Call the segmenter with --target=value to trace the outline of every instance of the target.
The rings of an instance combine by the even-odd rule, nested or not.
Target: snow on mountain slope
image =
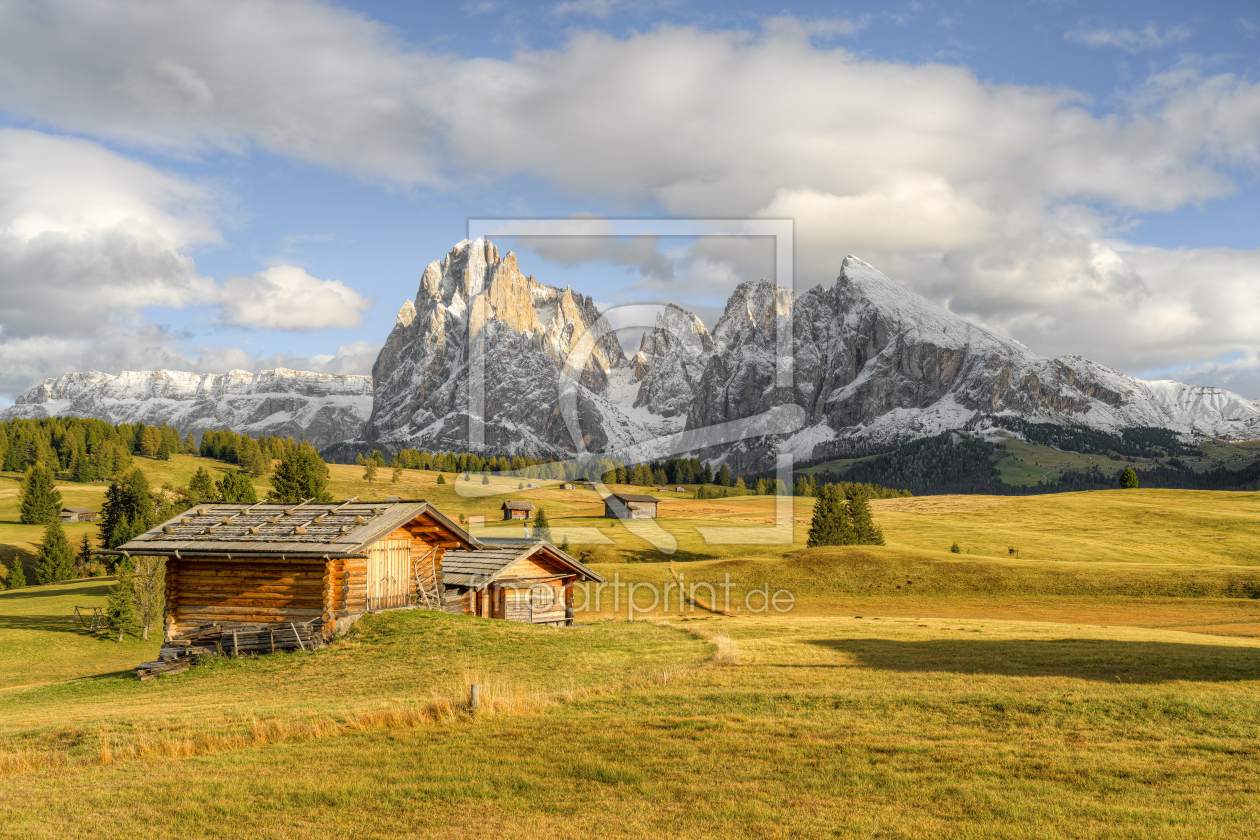
[[[366,376],[321,374],[280,368],[255,374],[237,369],[225,374],[199,374],[164,370],[121,373],[117,376],[98,372],[67,373],[34,386],[16,399],[15,404],[0,414],[0,419],[19,417],[75,416],[94,417],[113,423],[168,423],[185,433],[227,428],[257,436],[268,434],[309,440],[319,446],[360,435],[372,407],[372,379]]]

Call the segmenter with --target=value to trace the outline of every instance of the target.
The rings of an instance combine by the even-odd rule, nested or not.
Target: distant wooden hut
[[[659,500],[653,496],[630,494],[612,494],[605,498],[605,518],[627,519],[656,518]]]
[[[443,575],[446,608],[448,612],[514,621],[562,626],[571,625],[573,620],[573,584],[584,581],[603,582],[604,578],[556,547],[545,541],[486,539],[482,550],[450,552],[444,558]]]
[[[207,623],[275,625],[289,627],[300,624],[329,638],[338,624],[346,625],[366,612],[421,603],[440,609],[443,595],[443,554],[450,549],[479,549],[480,543],[428,502],[364,503],[353,501],[337,504],[208,504],[197,506],[120,546],[114,554],[166,557],[166,638],[170,641]]]
[[[70,523],[94,521],[97,519],[98,515],[96,511],[87,508],[77,507],[66,507],[61,509],[59,518],[62,523]]]
[[[504,520],[527,520],[533,516],[535,509],[531,502],[510,500],[503,503],[501,507]]]
[[[564,482],[559,485],[560,489],[565,490],[571,490],[575,489],[575,484],[568,482]]]

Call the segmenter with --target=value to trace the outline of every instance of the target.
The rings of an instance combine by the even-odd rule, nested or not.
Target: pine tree
[[[86,571],[88,564],[92,562],[92,543],[89,534],[83,534],[76,559],[76,565],[81,576],[86,576]]]
[[[732,483],[731,473],[727,464],[723,463],[719,470],[716,478],[716,482],[719,486],[730,487]]]
[[[219,496],[225,503],[242,504],[251,504],[258,501],[253,483],[245,473],[231,471],[224,474],[222,480],[216,484]]]
[[[164,436],[163,436],[158,445],[154,457],[160,461],[167,461],[171,460],[171,451]]]
[[[490,484],[489,473],[483,473],[482,480],[481,484],[486,485]]]
[[[710,464],[706,461],[703,466],[701,479],[700,483],[707,484],[713,484],[713,473]]]
[[[113,549],[133,537],[146,531],[157,522],[157,506],[147,478],[141,469],[135,468],[109,487],[102,510],[99,527],[104,545]],[[127,528],[120,527],[125,523]]]
[[[55,477],[51,469],[41,462],[37,462],[28,468],[21,482],[20,493],[20,522],[24,524],[44,525],[58,520],[62,503],[61,493],[55,488]]]
[[[15,556],[13,563],[9,569],[7,584],[9,589],[15,589],[25,587],[26,583],[24,564],[19,556]]]
[[[190,505],[194,506],[206,501],[211,501],[217,498],[215,484],[208,471],[203,467],[199,466],[190,483],[187,492]]]
[[[865,491],[861,485],[854,484],[848,487],[845,494],[848,501],[848,511],[857,543],[867,545],[885,545],[882,530],[875,525],[866,497]]]
[[[847,545],[852,544],[855,537],[848,513],[839,490],[832,485],[824,485],[819,494],[815,503],[811,525],[807,540],[808,547]]]
[[[552,535],[549,521],[543,509],[539,508],[534,516],[534,538],[548,542],[552,542]]]
[[[46,526],[43,539],[37,553],[36,579],[39,584],[48,584],[70,579],[74,576],[74,552],[59,521],[54,521]]]
[[[193,434],[189,431],[183,443],[183,450],[185,454],[195,454],[199,451]]]
[[[269,497],[273,501],[284,503],[297,503],[307,498],[320,502],[332,501],[327,486],[329,474],[328,467],[310,442],[304,441],[292,450],[288,451],[277,466],[272,479],[273,489]]]
[[[443,475],[439,473],[436,483],[440,485],[445,485],[446,481]]]
[[[119,632],[118,641],[121,642],[125,633],[136,634],[140,628],[134,601],[134,586],[132,572],[128,561],[124,559],[117,564],[117,583],[109,590],[105,609],[106,621],[109,627]]]
[[[394,466],[392,469],[391,483],[397,486],[400,482],[403,468],[400,466]]]
[[[1120,478],[1120,484],[1121,488],[1130,489],[1134,489],[1139,487],[1139,480],[1136,471],[1131,467],[1126,467]]]

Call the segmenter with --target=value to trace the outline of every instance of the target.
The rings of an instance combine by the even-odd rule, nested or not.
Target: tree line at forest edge
[[[1174,432],[1164,429],[1128,429],[1118,436],[1092,430],[1020,422],[1017,429],[1029,441],[1069,451],[1082,451],[1131,460],[1140,457],[1152,459],[1152,466],[1143,469],[1136,463],[1112,474],[1093,464],[1089,469],[1064,469],[1058,481],[1039,481],[1034,485],[1015,485],[1004,483],[996,461],[1003,455],[1003,446],[965,432],[949,432],[904,444],[892,451],[859,460],[841,470],[822,470],[815,472],[819,481],[868,483],[909,490],[915,495],[961,494],[1026,495],[1108,489],[1133,486],[1168,489],[1260,491],[1260,461],[1235,471],[1221,465],[1205,471],[1194,471],[1181,457],[1200,451],[1181,443]],[[1121,480],[1138,482],[1125,485]]]

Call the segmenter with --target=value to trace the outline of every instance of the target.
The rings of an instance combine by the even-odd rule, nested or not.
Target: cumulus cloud
[[[1146,369],[1258,349],[1260,341],[1244,324],[1260,320],[1260,306],[1244,290],[1258,279],[1255,252],[1134,249],[1123,237],[1135,213],[1162,212],[1224,196],[1237,189],[1233,178],[1260,168],[1260,84],[1186,63],[1152,76],[1118,98],[1115,113],[1098,114],[1088,96],[1069,90],[986,83],[960,66],[876,60],[818,44],[820,34],[845,35],[845,29],[777,19],[754,32],[662,28],[621,38],[580,31],[555,50],[517,52],[511,59],[441,57],[410,47],[391,30],[337,6],[299,0],[150,3],[78,1],[8,4],[0,14],[0,104],[13,112],[89,135],[182,154],[256,147],[398,185],[449,185],[525,174],[570,197],[682,216],[790,216],[796,220],[797,287],[831,281],[845,253],[856,253],[912,287],[1044,352],[1081,352],[1127,369]],[[1180,27],[1081,31],[1084,42],[1134,51],[1172,43],[1189,34]]]
[[[362,324],[362,313],[372,307],[372,300],[337,280],[321,280],[310,275],[302,268],[281,264],[248,276],[231,276],[225,280],[218,300],[224,321],[232,325],[257,328],[306,331],[331,327],[353,328]]]
[[[125,158],[89,141],[26,130],[0,129],[0,393],[12,396],[38,380],[72,370],[174,369],[206,372],[200,352],[187,350],[188,337],[148,322],[144,311],[151,307],[206,308],[228,324],[291,330],[357,326],[371,301],[336,280],[320,280],[293,266],[278,266],[249,277],[234,277],[221,285],[199,273],[192,255],[196,248],[221,241],[212,210],[224,199],[210,189]],[[344,355],[315,359],[315,365],[354,366]]]
[[[1186,40],[1192,33],[1189,27],[1182,25],[1165,28],[1162,32],[1155,23],[1148,23],[1138,31],[1126,27],[1115,29],[1104,28],[1080,29],[1065,34],[1068,40],[1094,47],[1110,46],[1132,53],[1163,48],[1171,44]]]

